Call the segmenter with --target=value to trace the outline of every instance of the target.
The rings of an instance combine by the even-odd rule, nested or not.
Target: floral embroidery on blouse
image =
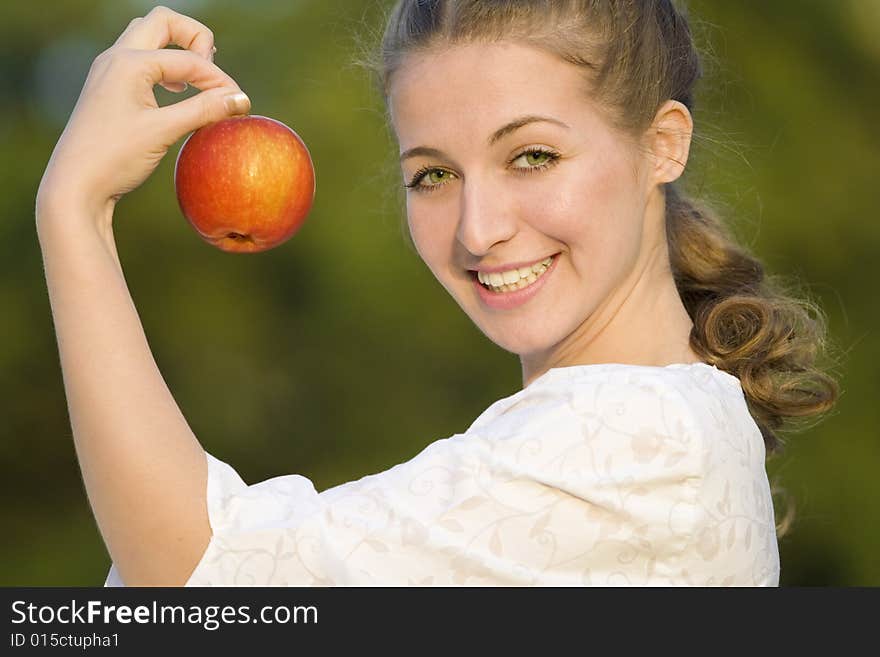
[[[248,486],[232,467],[208,453],[208,508],[213,537],[186,586],[249,585],[679,586],[698,585],[778,586],[779,558],[763,438],[749,413],[738,379],[712,366],[700,363],[658,367],[606,364],[551,369],[522,390],[491,405],[464,432],[431,443],[409,461],[318,493],[309,478],[292,473]],[[125,585],[112,565],[105,585]]]

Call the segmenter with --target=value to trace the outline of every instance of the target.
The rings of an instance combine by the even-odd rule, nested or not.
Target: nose
[[[506,200],[503,190],[495,188],[485,182],[481,183],[470,180],[462,184],[462,193],[461,210],[456,235],[459,242],[474,256],[482,256],[489,252],[494,245],[511,239],[516,232],[516,220],[511,203]]]

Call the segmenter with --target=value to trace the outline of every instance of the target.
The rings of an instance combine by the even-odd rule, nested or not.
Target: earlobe
[[[665,183],[672,182],[677,179],[683,174],[688,159],[693,129],[693,121],[690,113],[686,106],[677,101],[669,100],[661,106],[650,129],[652,151],[655,155],[655,174],[657,182]]]

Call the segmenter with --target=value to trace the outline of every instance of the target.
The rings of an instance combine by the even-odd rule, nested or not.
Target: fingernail
[[[211,61],[213,62],[215,53],[217,52],[217,49],[215,45],[212,49],[210,56]]]
[[[250,107],[250,101],[247,95],[243,93],[234,93],[226,96],[225,101],[226,107],[228,111],[237,114],[243,114],[247,112]]]

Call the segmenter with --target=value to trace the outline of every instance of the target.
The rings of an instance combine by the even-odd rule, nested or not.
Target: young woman
[[[837,396],[836,382],[813,365],[825,329],[803,302],[785,296],[764,279],[761,264],[733,241],[715,216],[688,200],[675,184],[685,170],[693,131],[693,89],[701,70],[686,18],[669,0],[512,1],[402,0],[392,8],[375,65],[388,116],[398,141],[410,237],[428,268],[484,334],[522,361],[523,389],[492,404],[465,432],[432,443],[410,461],[319,493],[308,478],[290,474],[247,487],[233,468],[205,452],[183,418],[155,365],[124,280],[112,237],[115,201],[142,183],[173,143],[201,125],[249,110],[236,83],[212,63],[213,35],[205,25],[160,6],[132,23],[112,46],[98,57],[42,180],[37,200],[37,222],[77,452],[92,508],[114,563],[106,584],[542,585],[777,585],[780,571],[775,519],[764,457],[779,447],[775,433],[785,418],[827,411]],[[187,81],[203,91],[190,99],[159,109],[151,89],[156,82],[177,90]]]

